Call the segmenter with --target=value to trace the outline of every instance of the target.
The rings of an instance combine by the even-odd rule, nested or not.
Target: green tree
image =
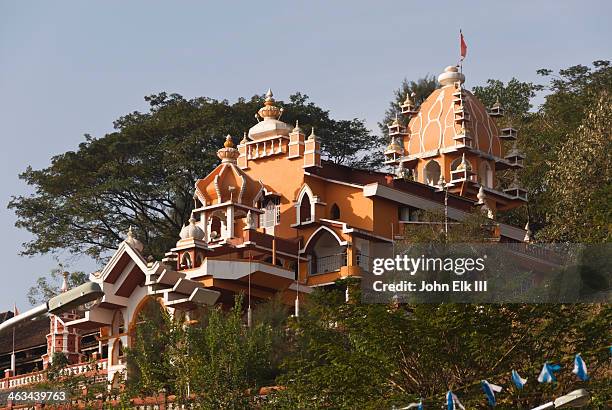
[[[114,124],[116,130],[98,139],[87,135],[77,149],[53,157],[49,167],[37,171],[29,167],[20,176],[34,191],[33,195],[13,197],[8,206],[18,215],[16,226],[26,229],[35,237],[24,245],[23,254],[32,255],[67,250],[74,254],[85,253],[95,258],[103,258],[122,241],[129,226],[133,226],[138,236],[147,246],[147,253],[159,258],[174,245],[182,224],[186,221],[193,206],[194,181],[207,175],[218,162],[216,152],[222,145],[224,135],[233,134],[237,143],[244,131],[254,124],[253,114],[262,106],[263,98],[257,95],[248,100],[242,98],[233,103],[202,97],[188,100],[177,94],[162,93],[144,98],[151,105],[148,113],[134,112],[119,118]],[[359,163],[373,144],[374,138],[359,119],[337,120],[330,118],[329,112],[309,101],[307,95],[296,93],[285,103],[279,100],[278,105],[284,107],[283,121],[294,123],[297,119],[305,130],[314,127],[321,141],[324,157],[336,162],[351,164]]]
[[[610,127],[612,123],[612,94],[604,91],[600,95],[599,100],[585,112],[585,117],[577,130],[570,134],[565,142],[561,144],[553,161],[550,162],[544,181],[548,199],[554,203],[554,209],[549,209],[547,223],[540,236],[544,240],[553,241],[596,243],[611,241],[612,211],[610,205],[612,201],[612,158],[609,154],[612,150],[612,133]]]

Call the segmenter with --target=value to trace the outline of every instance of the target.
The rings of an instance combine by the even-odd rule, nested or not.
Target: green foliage
[[[486,400],[478,384],[483,378],[507,387],[499,398],[501,408],[530,408],[579,387],[588,387],[599,402],[610,398],[611,388],[605,384],[608,362],[607,349],[612,308],[607,305],[526,305],[426,304],[395,306],[343,303],[342,291],[321,292],[309,300],[304,313],[292,326],[295,346],[285,365],[287,373],[279,379],[286,388],[270,399],[270,408],[356,408],[373,409],[400,406],[423,397],[428,408],[441,406],[447,389],[454,389],[468,409],[484,406]],[[564,368],[557,384],[548,386],[533,382],[543,363],[561,360]],[[573,354],[580,351],[588,364],[593,382],[581,383],[570,373]],[[512,368],[533,381],[521,393],[511,387],[509,375]]]
[[[31,287],[30,288],[27,295],[29,303],[32,305],[37,305],[45,303],[51,298],[59,294],[61,285],[63,279],[62,275],[65,270],[60,266],[50,272],[48,276],[41,276],[36,281],[36,285]],[[84,272],[77,271],[68,273],[67,282],[70,289],[84,283],[88,280],[88,276]]]
[[[545,228],[548,233],[540,239],[559,241],[567,240],[562,236],[550,236],[551,230],[559,233],[564,230],[563,225],[566,219],[552,217],[560,210],[555,199],[549,193],[567,189],[567,181],[554,180],[551,176],[551,167],[554,163],[557,168],[569,166],[568,148],[562,153],[562,147],[577,131],[587,113],[596,106],[602,92],[612,93],[612,68],[609,61],[595,61],[592,68],[582,65],[573,66],[559,71],[558,75],[553,75],[551,70],[543,69],[537,72],[550,80],[550,84],[543,86],[520,82],[514,79],[505,85],[498,80],[489,80],[485,87],[474,87],[474,94],[487,105],[491,105],[498,96],[508,115],[499,122],[503,126],[511,125],[519,130],[518,147],[526,156],[525,168],[519,174],[521,183],[528,192],[529,202],[527,211],[532,230],[536,232]],[[497,215],[501,221],[516,225],[523,225],[528,217],[522,208]],[[528,112],[534,93],[543,89],[548,91],[543,105],[535,112]],[[499,173],[502,185],[507,184],[511,177],[510,172]],[[604,212],[605,206],[598,212]],[[593,236],[593,240],[597,240],[598,236]],[[598,138],[591,135],[589,139]],[[584,156],[578,152],[577,157]],[[580,201],[576,196],[576,204]]]
[[[612,123],[612,94],[603,91],[597,103],[589,108],[582,123],[559,148],[555,160],[549,164],[549,169],[545,177],[547,196],[556,206],[549,212],[546,227],[542,230],[540,238],[555,241],[581,242],[592,243],[609,242],[611,238],[612,211],[610,205],[612,201],[612,158],[609,154],[612,150],[612,133],[610,127]]]
[[[156,395],[162,388],[170,394],[175,394],[181,402],[190,402],[200,408],[211,409],[223,408],[228,409],[244,408],[252,404],[259,387],[272,384],[278,372],[279,352],[285,344],[282,329],[285,319],[280,319],[277,302],[263,306],[259,318],[255,316],[252,328],[245,327],[241,298],[237,298],[235,307],[225,312],[221,306],[192,313],[192,325],[185,325],[185,317],[172,317],[156,304],[152,304],[144,310],[145,314],[140,318],[133,347],[127,350],[129,376],[125,395],[143,397]]]
[[[399,87],[393,91],[393,97],[389,104],[382,121],[378,124],[382,135],[385,141],[387,141],[388,125],[395,119],[396,115],[404,124],[405,120],[401,114],[400,106],[405,100],[407,95],[410,95],[412,100],[417,107],[439,86],[435,76],[426,75],[425,77],[420,78],[415,81],[409,81],[405,78]]]
[[[401,244],[420,243],[448,243],[483,242],[493,237],[491,220],[487,218],[479,212],[475,212],[471,214],[462,221],[458,221],[448,220],[448,233],[445,232],[445,216],[444,211],[438,210],[431,210],[427,211],[419,211],[418,218],[419,224],[406,224],[404,228],[403,237],[405,238]]]
[[[264,104],[261,96],[255,96],[248,100],[242,98],[232,104],[203,97],[188,100],[177,94],[162,93],[144,98],[151,105],[148,113],[135,112],[121,117],[114,123],[115,131],[97,139],[88,135],[77,149],[53,157],[49,167],[37,171],[29,167],[20,176],[34,191],[33,195],[12,197],[9,206],[19,217],[15,225],[29,231],[35,237],[24,245],[23,255],[32,255],[67,250],[74,254],[85,253],[95,258],[103,258],[122,241],[129,226],[133,226],[136,234],[147,246],[147,253],[159,258],[174,245],[182,224],[186,221],[193,206],[194,181],[207,175],[219,163],[215,153],[222,145],[225,134],[233,134],[237,143],[244,131],[256,123],[252,115]],[[298,120],[303,129],[315,128],[321,142],[324,157],[335,162],[355,165],[364,164],[364,153],[371,149],[375,139],[360,120],[333,120],[327,111],[310,102],[305,94],[296,93],[286,102],[278,102],[284,109],[283,120],[291,124]]]

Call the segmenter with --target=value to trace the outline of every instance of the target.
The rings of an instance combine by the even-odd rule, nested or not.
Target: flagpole
[[[11,371],[13,376],[15,375],[16,371],[16,367],[15,346],[15,327],[13,327],[12,332],[12,344],[11,365]],[[17,311],[16,304],[14,304],[14,318],[17,314]]]

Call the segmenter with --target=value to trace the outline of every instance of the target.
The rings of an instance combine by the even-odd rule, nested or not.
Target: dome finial
[[[231,135],[228,134],[224,143],[224,147],[217,151],[217,156],[224,162],[231,162],[235,163],[239,155],[239,152],[234,146]]]
[[[316,140],[316,136],[314,130],[314,125],[311,129],[311,133],[308,138],[308,140]]]
[[[224,147],[227,148],[233,148],[234,146],[233,141],[231,135],[228,134],[224,143]]]
[[[67,291],[68,289],[68,280],[67,280],[69,273],[66,271],[62,272],[63,280],[61,288],[62,293]]]
[[[453,85],[458,82],[460,84],[464,83],[466,77],[459,71],[457,66],[448,66],[443,70],[445,71],[438,76],[438,81],[443,88],[444,86]]]
[[[124,242],[130,246],[130,247],[139,252],[142,252],[144,246],[134,235],[132,230],[132,226],[130,226],[127,233],[127,237]]]
[[[265,120],[269,118],[276,119],[278,120],[282,114],[282,109],[274,105],[275,101],[273,97],[273,92],[269,88],[265,95],[264,106],[258,110],[258,115]]]
[[[486,203],[484,201],[486,197],[486,196],[483,185],[481,185],[477,194],[478,204],[482,204]]]
[[[465,157],[465,153],[463,153],[461,163],[458,165],[457,170],[466,170],[470,171],[471,170],[471,166],[469,162],[467,162]]]

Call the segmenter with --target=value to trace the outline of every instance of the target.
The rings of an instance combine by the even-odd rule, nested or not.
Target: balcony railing
[[[346,253],[340,253],[321,257],[314,256],[312,260],[311,267],[311,275],[321,274],[338,271],[343,266],[347,266],[347,257]]]
[[[356,265],[360,267],[364,272],[371,272],[374,258],[370,256],[357,253],[356,256]]]
[[[9,377],[11,378],[0,379],[0,390],[9,389],[13,388],[41,382],[45,380],[45,372],[43,371],[36,372],[20,375]],[[94,372],[98,372],[102,374],[105,374],[107,370],[107,359],[101,359],[96,362],[90,363],[81,363],[68,366],[60,371],[60,375],[65,376],[72,376]]]

